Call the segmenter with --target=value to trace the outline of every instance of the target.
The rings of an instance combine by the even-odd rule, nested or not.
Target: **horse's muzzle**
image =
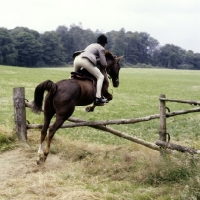
[[[118,87],[119,85],[119,80],[118,79],[114,81],[113,82],[113,87]]]

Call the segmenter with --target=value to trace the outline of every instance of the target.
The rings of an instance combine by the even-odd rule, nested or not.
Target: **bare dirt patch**
[[[53,155],[49,156],[44,166],[37,166],[36,163],[37,155],[35,150],[29,150],[22,148],[18,148],[7,152],[0,154],[0,199],[14,199],[16,200],[37,199],[99,199],[97,194],[93,194],[77,184],[77,186],[72,185],[68,179],[69,174],[73,176],[74,170],[65,159],[63,161],[59,155]]]

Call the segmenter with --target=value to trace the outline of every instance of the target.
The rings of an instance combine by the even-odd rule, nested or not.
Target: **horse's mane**
[[[116,57],[116,56],[112,54],[109,50],[106,50],[105,53],[106,58],[108,58],[115,59]]]

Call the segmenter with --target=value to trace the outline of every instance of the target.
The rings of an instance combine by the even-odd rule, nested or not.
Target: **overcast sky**
[[[90,29],[93,31],[99,30],[105,33],[114,30],[118,31],[122,28],[124,28],[126,32],[131,31],[146,32],[160,43],[160,45],[173,44],[187,50],[192,50],[196,53],[200,53],[200,0],[0,0],[0,27],[4,27],[10,29],[20,26],[35,30],[41,33],[54,30],[60,25],[64,25],[69,28],[71,24],[79,25],[82,22],[82,29]]]

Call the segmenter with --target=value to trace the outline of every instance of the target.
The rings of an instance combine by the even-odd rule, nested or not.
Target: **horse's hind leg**
[[[46,158],[45,157],[43,149],[44,145],[44,141],[46,137],[48,128],[49,128],[50,122],[55,113],[55,111],[53,107],[52,98],[51,96],[47,94],[45,101],[44,112],[44,122],[43,126],[41,130],[40,142],[38,152],[39,160],[37,162],[38,165],[44,163]]]
[[[53,124],[49,129],[49,133],[47,139],[47,146],[45,151],[44,154],[45,159],[46,159],[49,153],[50,149],[50,145],[52,140],[55,133],[63,124],[72,114],[74,112],[75,106],[74,104],[69,104],[69,105],[63,108],[62,109],[62,114],[58,115],[60,114],[56,113],[56,120]]]
[[[49,153],[50,149],[50,145],[54,135],[58,129],[62,126],[64,122],[68,117],[66,118],[65,116],[64,118],[56,115],[56,120],[53,125],[49,128],[49,133],[47,137],[47,144],[44,154],[44,159],[46,160],[47,157]]]
[[[43,149],[44,145],[44,141],[46,137],[47,133],[47,131],[49,127],[50,122],[55,112],[50,112],[52,113],[48,113],[48,115],[46,114],[44,114],[44,124],[41,130],[40,142],[38,152],[39,160],[37,162],[38,165],[44,163],[45,159],[45,157]]]

